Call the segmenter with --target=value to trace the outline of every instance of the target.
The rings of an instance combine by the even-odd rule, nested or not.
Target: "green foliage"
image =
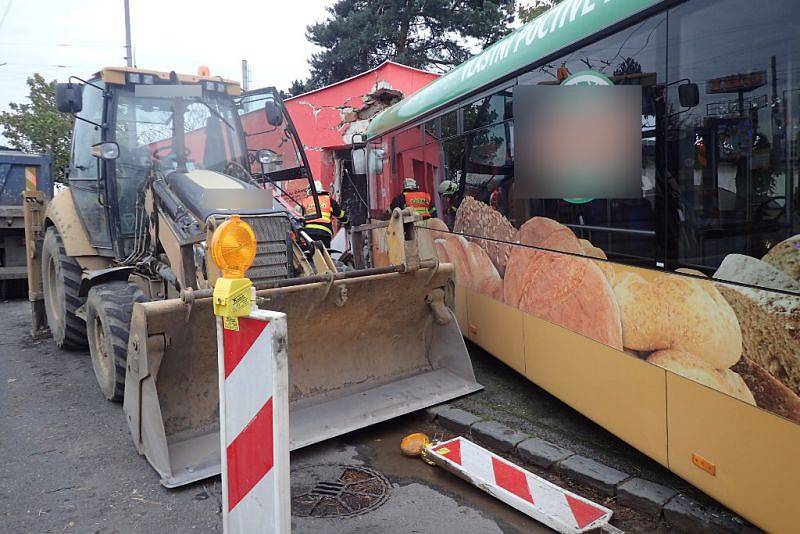
[[[534,0],[528,5],[520,5],[517,13],[519,20],[523,23],[529,22],[545,12],[552,7],[563,1],[564,0]]]
[[[473,54],[470,44],[484,47],[496,41],[510,31],[509,25],[515,17],[515,0],[339,0],[327,10],[330,16],[327,20],[307,27],[307,38],[322,49],[310,58],[311,76],[306,82],[293,82],[290,92],[296,94],[337,82],[377,66],[389,59],[412,67],[445,71],[463,62]]]
[[[3,129],[3,134],[13,148],[28,152],[49,153],[53,156],[54,166],[58,180],[63,180],[63,169],[69,165],[70,137],[74,118],[69,115],[58,112],[55,102],[55,80],[47,82],[40,74],[36,73],[26,81],[29,88],[28,103],[9,103],[10,111],[0,113],[0,125]]]

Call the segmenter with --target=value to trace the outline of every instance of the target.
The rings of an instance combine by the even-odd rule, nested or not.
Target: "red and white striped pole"
[[[609,509],[554,484],[522,468],[462,437],[457,437],[447,441],[423,446],[424,458],[449,471],[502,501],[560,533],[575,534],[600,529],[611,531],[618,530],[608,524],[613,512]]]
[[[223,533],[289,533],[291,528],[290,505],[287,326],[285,314],[255,309],[249,315],[240,317],[217,316],[218,365],[219,371],[220,425],[223,502]]]

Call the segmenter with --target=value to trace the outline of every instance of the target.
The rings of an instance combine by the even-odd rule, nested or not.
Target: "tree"
[[[50,153],[53,158],[57,179],[63,179],[63,171],[69,164],[70,141],[73,119],[70,115],[59,112],[56,107],[55,98],[55,80],[47,82],[40,74],[36,73],[26,81],[29,89],[28,103],[9,103],[10,111],[0,112],[0,125],[3,129],[3,134],[13,148],[29,152],[37,152]]]
[[[482,48],[496,41],[510,31],[509,25],[515,17],[515,0],[340,0],[328,8],[329,18],[323,22],[307,26],[307,39],[323,49],[310,58],[311,76],[306,82],[294,82],[289,92],[296,94],[337,82],[379,65],[386,60],[392,60],[410,66],[443,72],[463,62],[471,56],[476,46]]]
[[[518,17],[523,24],[531,21],[564,0],[532,0],[534,1],[527,5],[520,5],[518,9]]]

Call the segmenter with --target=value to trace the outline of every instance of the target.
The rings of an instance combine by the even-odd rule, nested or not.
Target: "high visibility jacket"
[[[406,207],[409,207],[425,219],[431,217],[431,197],[427,192],[419,191],[404,191],[403,194]]]
[[[322,230],[331,235],[333,235],[332,217],[337,218],[343,225],[349,222],[345,212],[327,193],[322,193],[318,195],[320,213],[320,217],[305,222],[304,229],[315,229]],[[312,214],[317,212],[313,196],[308,196],[302,201],[303,211],[304,214]]]

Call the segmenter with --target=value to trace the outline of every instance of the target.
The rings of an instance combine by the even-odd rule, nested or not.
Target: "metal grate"
[[[328,464],[320,464],[292,470],[292,514],[299,517],[351,517],[363,514],[376,509],[387,501],[389,494],[389,482],[383,475],[372,469],[360,466]]]
[[[284,214],[277,215],[246,217],[242,217],[254,230],[258,243],[256,257],[251,267],[246,273],[248,278],[257,286],[266,282],[285,279],[290,276],[289,261],[288,236],[291,227],[288,217]]]

